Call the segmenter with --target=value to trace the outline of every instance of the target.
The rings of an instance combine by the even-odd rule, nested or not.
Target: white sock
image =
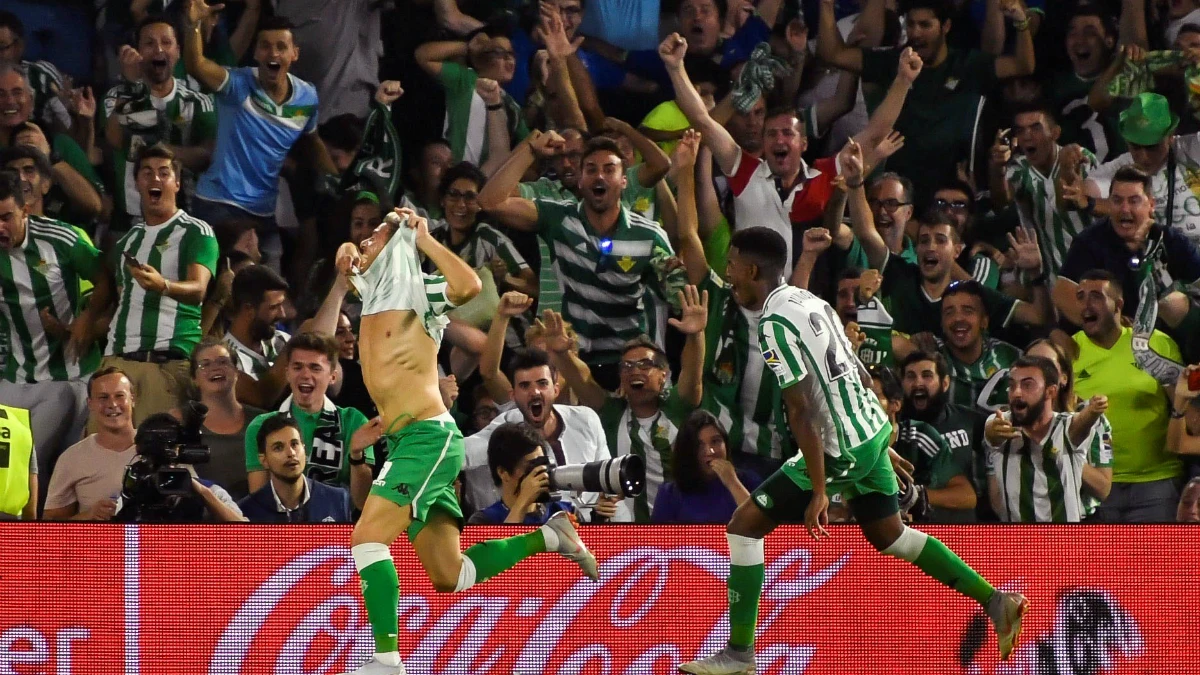
[[[356,567],[359,572],[377,562],[391,558],[389,547],[385,544],[372,542],[357,545],[352,547],[351,551]]]
[[[475,564],[469,557],[464,555],[461,558],[460,572],[455,590],[455,592],[460,592],[468,589],[475,585],[477,576],[477,572]]]
[[[553,529],[545,525],[543,525],[540,529],[543,535],[547,552],[553,552],[558,550],[560,543],[558,533]]]
[[[910,563],[914,563],[921,553],[928,539],[928,535],[912,528],[905,527],[900,535],[883,553]]]
[[[374,652],[374,659],[383,665],[395,667],[401,665],[401,660],[398,651],[393,651],[384,653],[378,652]]]

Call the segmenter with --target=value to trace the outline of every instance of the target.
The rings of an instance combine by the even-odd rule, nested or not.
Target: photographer
[[[574,506],[569,501],[550,501],[549,488],[549,473],[540,433],[527,423],[503,423],[494,430],[488,442],[488,465],[494,484],[501,489],[501,499],[490,506],[472,515],[467,524],[514,524],[541,525],[559,511],[575,512]]]
[[[276,412],[266,415],[254,440],[257,444],[260,462],[269,474],[268,484],[240,501],[238,505],[246,517],[255,523],[324,523],[329,522],[348,523],[352,522],[349,492],[345,489],[310,480],[305,475],[307,453],[297,421],[288,414]]]

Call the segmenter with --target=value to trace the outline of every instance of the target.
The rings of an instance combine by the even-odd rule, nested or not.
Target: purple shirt
[[[707,483],[706,489],[697,493],[683,493],[673,481],[663,484],[657,494],[651,518],[652,523],[725,524],[729,522],[737,506],[733,497],[720,480],[715,477]],[[752,472],[739,470],[736,475],[749,492],[755,490],[761,482],[760,478]]]

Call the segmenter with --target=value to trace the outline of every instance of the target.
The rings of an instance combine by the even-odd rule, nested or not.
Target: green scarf
[[[1172,283],[1166,269],[1164,239],[1160,236],[1147,242],[1146,253],[1142,260],[1138,271],[1140,278],[1138,293],[1138,304],[1134,318],[1132,346],[1136,362],[1141,369],[1151,375],[1163,386],[1170,386],[1176,383],[1184,369],[1183,365],[1154,352],[1150,345],[1150,339],[1154,331],[1157,320],[1159,299],[1171,290]]]
[[[388,204],[394,203],[401,178],[401,148],[399,136],[392,122],[390,109],[372,99],[371,111],[365,126],[362,142],[351,166],[341,178],[340,188],[341,192],[367,190],[387,198]]]
[[[1155,85],[1154,77],[1156,73],[1169,69],[1182,69],[1184,82],[1188,91],[1188,105],[1195,117],[1200,118],[1200,66],[1189,63],[1185,58],[1182,51],[1163,50],[1147,52],[1144,60],[1135,63],[1127,61],[1113,79],[1108,88],[1108,92],[1112,97],[1132,98],[1142,93],[1154,91]]]

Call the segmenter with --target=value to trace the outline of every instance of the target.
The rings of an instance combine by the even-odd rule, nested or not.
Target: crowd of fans
[[[763,368],[754,295],[764,267],[740,251],[769,230],[783,236],[791,261],[786,281],[827,298],[873,377],[873,388],[893,424],[893,455],[906,516],[917,522],[1199,522],[1200,383],[1200,324],[1200,0],[441,0],[317,2],[138,0],[98,12],[92,71],[65,76],[44,43],[35,55],[26,17],[0,10],[0,509],[6,519],[120,519],[127,466],[156,429],[179,430],[195,402],[208,410],[200,431],[212,457],[187,469],[209,520],[267,522],[351,522],[382,467],[379,421],[355,353],[360,304],[331,258],[339,243],[366,240],[393,208],[411,208],[437,238],[477,269],[484,291],[452,312],[439,359],[442,397],[468,438],[460,495],[472,523],[538,523],[564,509],[592,522],[722,523],[764,478],[797,452],[774,376]],[[550,492],[548,468],[630,454],[644,459],[647,489],[638,497]]]

